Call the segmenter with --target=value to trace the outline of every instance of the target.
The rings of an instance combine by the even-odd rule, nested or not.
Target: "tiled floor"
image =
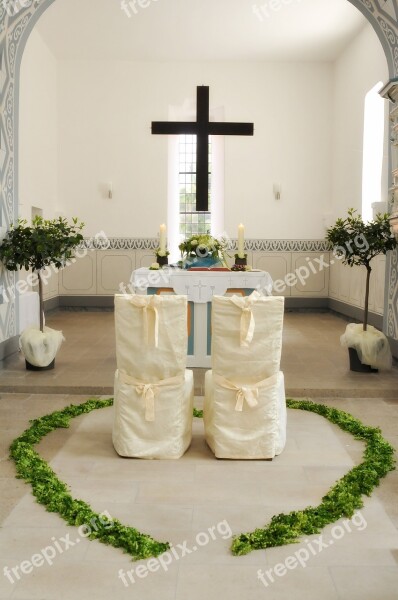
[[[357,374],[349,371],[347,350],[340,346],[339,339],[347,324],[344,320],[330,313],[287,313],[285,318],[282,363],[288,394],[293,396],[342,397],[398,397],[398,370],[376,374]],[[47,319],[49,326],[63,331],[66,339],[57,357],[55,371],[38,373],[26,372],[22,355],[15,355],[5,363],[6,368],[0,371],[0,391],[9,392],[112,394],[115,367],[115,349],[113,312],[56,312]],[[203,394],[204,369],[195,369],[196,394]]]
[[[180,559],[142,579],[135,574],[128,588],[118,575],[147,562],[132,563],[121,551],[81,538],[76,528],[68,527],[61,518],[35,503],[28,486],[15,478],[14,465],[7,459],[9,443],[28,426],[28,420],[85,400],[97,390],[111,389],[115,364],[112,313],[56,313],[49,320],[49,325],[63,330],[67,339],[58,357],[55,371],[46,373],[26,373],[21,357],[14,357],[0,375],[0,600],[50,600],[111,599],[216,600],[222,595],[230,600],[329,600],[397,600],[398,581],[398,471],[388,474],[354,521],[327,527],[321,535],[303,539],[300,544],[254,552],[242,558],[230,555],[230,536],[265,525],[274,514],[318,503],[330,486],[355,464],[360,463],[364,445],[315,414],[288,410],[288,442],[284,453],[273,461],[217,461],[205,445],[202,420],[194,419],[194,441],[186,454],[179,461],[143,461],[118,458],[111,443],[112,407],[76,418],[69,429],[53,431],[37,448],[76,496],[89,502],[97,512],[105,510],[127,524],[175,545]],[[368,424],[380,426],[385,436],[398,449],[398,372],[365,376],[348,372],[346,354],[337,341],[346,323],[331,314],[287,314],[285,324],[283,366],[290,393],[308,394],[318,401],[350,412]],[[69,550],[56,554],[52,564],[36,568],[13,583],[3,574],[4,567],[14,568],[57,541],[63,549],[61,539],[69,535],[74,544]],[[285,572],[276,566],[292,556],[300,556],[303,564]],[[197,391],[201,394],[203,372],[195,372]],[[184,543],[192,552],[181,558]],[[6,389],[20,390],[25,393],[8,393]],[[265,582],[257,579],[260,568]],[[70,389],[74,396],[59,392]]]
[[[119,575],[147,562],[132,563],[121,551],[80,537],[77,529],[66,525],[56,514],[48,513],[34,501],[28,486],[14,478],[14,466],[6,458],[8,443],[26,427],[28,419],[86,400],[86,396],[2,394],[0,399],[1,447],[0,477],[2,516],[0,535],[0,599],[27,600],[49,600],[112,599],[216,600],[222,595],[232,600],[284,599],[329,600],[396,600],[398,585],[398,473],[390,473],[354,520],[327,527],[322,534],[306,538],[296,545],[254,552],[244,557],[230,555],[230,535],[252,530],[267,523],[272,515],[318,503],[332,483],[361,459],[363,445],[315,414],[290,410],[288,416],[288,442],[284,453],[272,462],[217,461],[204,443],[202,420],[195,419],[193,444],[183,458],[177,461],[143,461],[118,458],[111,443],[112,407],[76,418],[68,430],[57,430],[44,439],[37,448],[76,497],[86,500],[99,512],[105,510],[125,523],[175,545],[179,559],[142,579],[133,574],[134,582],[125,587]],[[349,411],[368,423],[380,425],[387,438],[398,447],[398,400],[332,398],[319,400]],[[57,541],[63,549],[67,534],[75,545],[62,553],[57,552],[52,564],[36,568],[13,583],[3,574],[4,567],[11,569]],[[292,556],[300,556],[303,563],[281,575],[276,566]],[[188,549],[199,548],[183,557],[181,547],[185,542]],[[258,579],[259,568],[264,575],[265,584]],[[213,527],[213,537],[207,532]]]

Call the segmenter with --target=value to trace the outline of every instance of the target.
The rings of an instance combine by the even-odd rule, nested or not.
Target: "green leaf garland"
[[[343,517],[352,517],[355,511],[363,506],[362,495],[368,496],[386,474],[395,468],[394,449],[382,436],[380,429],[366,426],[348,413],[306,400],[287,400],[287,408],[310,411],[319,414],[366,444],[363,462],[352,469],[337,482],[322,499],[319,506],[277,515],[263,528],[234,537],[231,550],[234,555],[243,555],[255,550],[299,542],[299,537],[318,533],[327,525]],[[71,419],[94,410],[112,406],[113,400],[91,399],[82,404],[74,405],[32,421],[30,427],[10,445],[10,457],[15,461],[18,477],[31,484],[33,494],[39,503],[44,505],[49,512],[57,512],[69,525],[78,526],[96,521],[96,529],[91,531],[90,538],[121,549],[135,560],[158,556],[170,548],[169,543],[156,541],[151,536],[141,533],[134,528],[125,526],[117,520],[108,521],[93,511],[87,503],[72,497],[66,484],[59,480],[48,464],[32,447],[56,428],[68,428]],[[203,418],[203,410],[194,409],[193,417]]]
[[[367,426],[351,415],[343,411],[307,400],[287,400],[287,408],[309,411],[320,415],[337,425],[344,431],[351,433],[355,438],[366,443],[363,462],[352,469],[332,486],[328,493],[323,497],[320,505],[302,510],[274,516],[268,525],[255,531],[234,537],[232,545],[232,553],[236,555],[245,555],[254,550],[264,549],[298,542],[300,537],[318,533],[327,525],[333,523],[343,517],[349,518],[353,516],[354,512],[363,506],[362,495],[370,496],[373,490],[387,473],[395,469],[394,448],[382,437],[380,429]]]
[[[141,533],[134,528],[125,526],[116,520],[107,523],[103,516],[95,513],[87,503],[81,500],[75,499],[70,495],[66,484],[60,481],[47,462],[36,453],[33,446],[49,433],[58,428],[68,428],[70,423],[71,419],[94,410],[112,406],[113,399],[105,400],[91,399],[82,404],[70,406],[61,411],[57,411],[41,418],[31,421],[31,427],[12,443],[10,450],[10,457],[15,461],[18,477],[31,484],[33,493],[39,503],[44,505],[49,512],[56,512],[70,525],[78,526],[95,522],[97,528],[89,535],[90,539],[97,539],[101,542],[122,549],[136,560],[157,556],[169,549],[169,544],[158,542],[148,535]]]

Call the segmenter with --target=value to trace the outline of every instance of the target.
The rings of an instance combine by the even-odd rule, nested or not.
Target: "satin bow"
[[[149,422],[155,422],[155,387],[151,384],[144,384],[136,386],[136,390],[138,394],[142,395],[145,403],[145,420]]]
[[[231,300],[237,307],[241,309],[240,338],[240,347],[249,347],[249,345],[253,339],[255,328],[255,319],[252,311],[253,305],[261,296],[256,290],[248,297],[231,296]]]
[[[145,404],[145,420],[148,422],[155,422],[155,398],[159,391],[164,387],[174,387],[181,386],[184,381],[184,377],[180,376],[176,376],[161,380],[155,383],[146,383],[131,376],[122,370],[117,370],[117,376],[121,382],[126,385],[135,387],[135,391],[142,396]]]
[[[131,304],[143,310],[144,338],[148,346],[150,344],[149,323],[149,319],[148,310],[152,310],[154,314],[153,341],[153,345],[157,348],[159,344],[159,315],[157,306],[161,301],[161,297],[154,295],[149,297],[145,296],[135,295],[130,298]]]
[[[236,400],[235,411],[242,412],[244,404],[246,401],[250,409],[258,406],[259,390],[268,388],[276,385],[278,381],[278,374],[277,374],[251,385],[240,385],[232,382],[219,375],[214,375],[216,384],[226,389],[236,392]]]
[[[252,388],[244,386],[237,390],[237,400],[235,408],[235,411],[242,412],[244,403],[246,401],[249,407],[252,408],[256,407],[258,404],[258,398],[259,392],[258,388]]]

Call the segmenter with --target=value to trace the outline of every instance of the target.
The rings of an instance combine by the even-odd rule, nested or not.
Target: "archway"
[[[17,141],[18,135],[19,77],[21,60],[27,40],[36,22],[55,0],[25,0],[26,7],[21,7],[19,0],[6,0],[0,3],[0,104],[2,108],[0,119],[0,233],[4,232],[16,218],[18,203],[18,154]],[[379,38],[385,53],[389,68],[390,78],[398,76],[398,0],[390,0],[387,6],[383,0],[347,0],[362,13],[372,26]],[[12,301],[2,305],[0,300],[0,359],[17,349],[18,301]],[[387,291],[387,335],[398,341],[398,308],[393,301],[398,274],[398,261],[395,255],[388,266],[387,280],[390,284]],[[16,274],[6,272],[0,275],[0,292],[3,285],[5,289],[14,287]]]

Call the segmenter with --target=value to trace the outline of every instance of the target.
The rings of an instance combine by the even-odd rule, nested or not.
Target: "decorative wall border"
[[[148,250],[155,251],[159,246],[159,238],[114,238],[116,237],[108,238],[97,238],[85,238],[81,245],[82,248],[93,250]]]
[[[329,250],[328,243],[324,240],[306,240],[278,239],[269,240],[267,239],[247,239],[245,242],[245,247],[247,251],[266,252],[325,252]],[[237,240],[231,240],[233,243],[232,249],[237,250]]]
[[[325,252],[329,250],[328,243],[324,240],[300,240],[278,239],[271,240],[265,239],[245,239],[245,248],[247,251],[264,252]],[[82,248],[100,250],[157,250],[160,241],[156,238],[124,238],[85,238],[81,245]],[[237,239],[230,239],[227,247],[231,250],[237,250]]]
[[[1,0],[0,5],[0,213],[0,229],[7,229],[17,216],[18,204],[18,126],[20,65],[25,44],[34,25],[41,15],[55,0],[28,0],[29,5],[24,7],[13,0]],[[382,0],[347,0],[359,9],[370,23],[378,36],[385,52],[391,77],[398,76],[398,0],[389,0],[388,5]],[[388,312],[387,319],[389,335],[398,340],[398,306],[396,301],[398,268],[395,260],[391,260],[387,279],[390,283],[388,290]],[[0,342],[7,340],[16,335],[16,323],[18,316],[18,302],[10,304],[5,312],[0,304]],[[7,287],[14,282],[12,275],[0,273],[0,286]],[[260,248],[267,247],[260,244]]]

